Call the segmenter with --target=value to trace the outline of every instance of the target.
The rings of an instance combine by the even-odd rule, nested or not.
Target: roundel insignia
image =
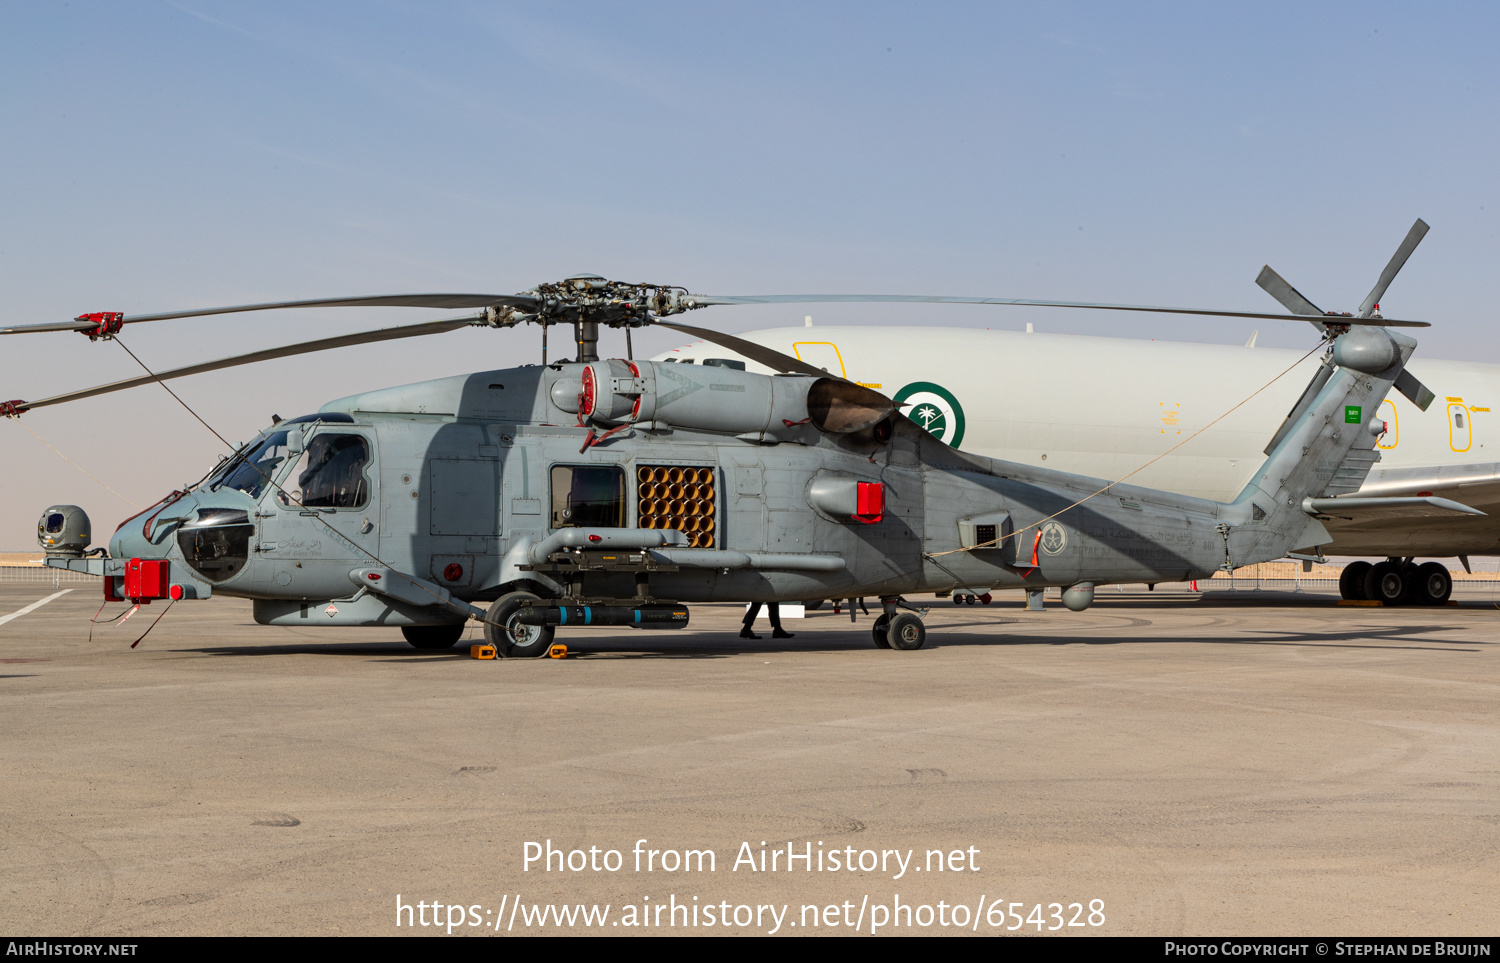
[[[910,419],[950,447],[958,448],[963,439],[965,428],[965,417],[961,405],[951,392],[939,385],[929,382],[913,382],[900,389],[893,399]]]
[[[1054,521],[1049,521],[1040,528],[1040,547],[1043,552],[1054,556],[1063,551],[1067,543],[1067,536],[1065,528],[1060,524]]]

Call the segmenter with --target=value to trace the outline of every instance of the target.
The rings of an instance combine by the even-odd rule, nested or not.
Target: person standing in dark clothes
[[[784,631],[781,625],[779,611],[779,604],[775,602],[766,603],[768,610],[768,614],[773,630],[772,639],[784,639],[793,638],[794,634]],[[762,602],[753,602],[745,616],[742,630],[739,634],[740,638],[759,640],[760,636],[754,634],[752,630],[753,623],[762,606]]]

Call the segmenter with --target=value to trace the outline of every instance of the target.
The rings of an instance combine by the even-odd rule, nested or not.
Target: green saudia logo
[[[929,382],[914,382],[905,386],[895,394],[894,399],[908,417],[950,447],[958,448],[964,436],[965,420],[962,408],[955,396],[942,386]]]

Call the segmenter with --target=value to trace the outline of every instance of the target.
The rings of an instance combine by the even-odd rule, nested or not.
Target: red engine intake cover
[[[597,397],[597,386],[592,364],[584,368],[582,375],[582,391],[579,402],[580,419],[587,419],[594,415]]]
[[[137,602],[168,597],[169,564],[168,560],[145,560],[134,558],[129,560],[125,568],[123,593],[126,598]]]
[[[857,510],[853,518],[864,523],[871,524],[881,521],[884,511],[884,488],[883,483],[873,482],[859,482],[857,486]]]

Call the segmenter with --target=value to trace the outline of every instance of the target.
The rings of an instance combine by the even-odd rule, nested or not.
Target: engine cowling
[[[842,434],[866,429],[887,418],[895,408],[892,402],[880,393],[845,380],[798,375],[766,376],[725,368],[615,359],[564,367],[565,376],[550,390],[553,403],[563,410],[578,414],[582,423],[603,426],[647,423],[731,434],[784,435],[806,423],[827,433]]]

